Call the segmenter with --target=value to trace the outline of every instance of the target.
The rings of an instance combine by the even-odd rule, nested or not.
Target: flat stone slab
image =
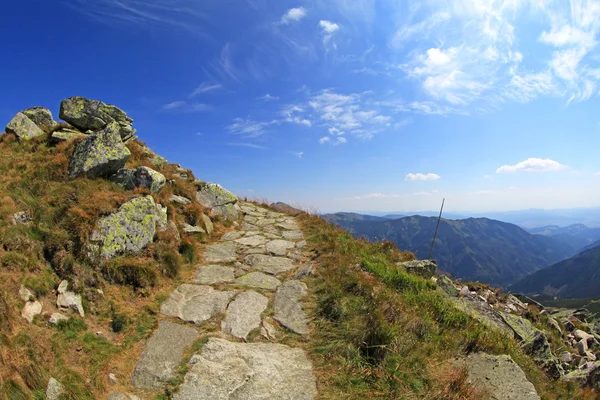
[[[260,229],[259,227],[252,224],[250,224],[246,222],[245,221],[242,225],[241,229],[245,231],[259,231]]]
[[[277,222],[273,219],[269,218],[259,218],[255,223],[255,225],[261,227],[274,224]]]
[[[229,302],[235,293],[231,291],[218,291],[209,286],[186,284],[181,284],[175,291],[171,293],[168,299],[161,305],[160,310],[162,314],[198,324],[209,319],[216,313],[224,312]]]
[[[225,241],[229,241],[237,239],[241,237],[242,237],[243,234],[241,232],[235,231],[231,231],[233,232],[228,232],[224,234],[221,238],[221,240]]]
[[[263,245],[268,242],[268,239],[261,235],[256,234],[258,235],[253,235],[248,237],[244,237],[239,239],[235,239],[234,243],[246,246],[255,247]]]
[[[236,247],[234,243],[230,242],[225,242],[223,243],[219,243],[207,246],[204,257],[207,262],[223,263],[232,262],[236,260]]]
[[[299,229],[298,225],[294,222],[295,223],[288,222],[284,222],[276,225],[278,227],[287,230],[294,231],[298,231]]]
[[[283,231],[282,234],[283,237],[288,240],[302,240],[304,237],[302,232],[298,230],[292,230],[290,231]]]
[[[495,356],[484,353],[471,353],[464,361],[466,365],[468,373],[468,380],[474,387],[484,391],[488,394],[490,399],[501,400],[541,400],[533,384],[527,380],[526,375],[518,365],[514,362],[510,356],[504,355]]]
[[[261,320],[260,315],[267,308],[268,302],[268,298],[254,291],[247,291],[238,295],[228,306],[226,316],[221,325],[222,331],[226,333],[241,339],[245,339],[250,332],[260,326]]]
[[[268,290],[274,290],[281,285],[281,282],[276,278],[270,275],[260,272],[254,272],[247,274],[240,277],[235,281],[236,284],[251,287]]]
[[[307,285],[297,280],[291,280],[281,285],[277,290],[275,295],[274,306],[275,314],[273,318],[284,326],[294,332],[303,335],[308,334],[308,323],[306,315],[302,309],[300,299],[307,294]]]
[[[272,256],[260,254],[252,254],[244,257],[244,262],[248,265],[263,272],[275,275],[284,272],[286,272],[294,268],[293,262],[290,258],[282,257]]]
[[[167,381],[176,376],[176,369],[182,359],[185,349],[193,343],[199,336],[197,331],[193,328],[166,321],[159,321],[159,327],[148,341],[139,361],[135,368],[132,383],[136,387],[146,389],[162,389]]]
[[[286,255],[288,250],[295,248],[295,243],[285,240],[278,239],[267,242],[265,247],[268,252],[277,255],[282,256]]]
[[[289,400],[313,400],[317,394],[315,378],[312,373],[312,365],[302,350],[279,344],[261,343],[233,343],[219,338],[210,338],[200,354],[193,357],[190,361],[190,369],[178,391],[173,397],[174,400],[264,400],[268,399]]]
[[[231,282],[235,279],[233,267],[227,267],[219,265],[207,265],[205,266],[200,266],[196,272],[194,282],[199,284],[206,285],[216,284],[220,283]]]

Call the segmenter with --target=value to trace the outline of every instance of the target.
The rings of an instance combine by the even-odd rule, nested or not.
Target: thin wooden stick
[[[428,258],[428,260],[431,260],[431,258],[434,246],[435,241],[438,231],[441,218],[445,200],[445,197],[442,202],[441,208],[436,227],[434,235],[432,242],[431,247]]]

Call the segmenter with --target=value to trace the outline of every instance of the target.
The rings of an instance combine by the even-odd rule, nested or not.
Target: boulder
[[[201,353],[193,356],[188,365],[188,371],[182,384],[172,398],[176,400],[260,400],[266,399],[311,400],[317,397],[316,380],[312,372],[312,365],[302,350],[279,344],[263,343],[235,343],[217,338],[210,338],[202,349]]]
[[[413,260],[409,261],[397,263],[397,265],[404,267],[408,273],[415,275],[420,276],[426,279],[430,279],[434,275],[437,268],[437,264],[436,261],[428,260]]]
[[[34,300],[35,298],[34,294],[27,288],[23,285],[21,285],[19,291],[19,296],[23,301],[27,302],[31,300]]]
[[[169,199],[170,202],[183,205],[185,206],[191,202],[191,200],[185,197],[177,195],[171,195]]]
[[[6,132],[14,134],[18,140],[29,140],[33,138],[45,135],[45,132],[41,129],[30,119],[26,115],[19,111],[8,124],[5,129]]]
[[[443,275],[438,278],[436,282],[438,287],[446,294],[451,297],[457,297],[459,292],[450,278],[445,275]]]
[[[84,132],[89,130],[96,131],[103,129],[111,123],[116,123],[118,127],[118,133],[124,143],[135,134],[135,129],[132,128],[133,119],[127,116],[125,112],[113,105],[106,104],[100,101],[74,96],[61,101],[59,117]]]
[[[148,167],[141,166],[134,170],[123,168],[119,170],[113,175],[109,179],[127,190],[132,190],[136,188],[141,187],[148,189],[153,193],[157,193],[166,183],[166,179],[164,175]]]
[[[68,320],[68,317],[64,316],[63,314],[57,313],[52,313],[48,321],[48,323],[55,325],[59,322],[63,320]]]
[[[176,376],[177,368],[183,357],[185,349],[193,344],[198,337],[198,332],[194,329],[190,327],[166,321],[159,321],[159,327],[148,341],[133,374],[132,383],[135,387],[145,389],[162,389],[168,381]]]
[[[35,106],[22,111],[20,111],[39,127],[52,127],[56,123],[53,119],[52,113],[49,109],[39,106]]]
[[[220,215],[225,216],[231,219],[238,219],[238,211],[235,205],[239,199],[236,196],[219,185],[212,183],[197,183],[197,189],[198,189],[196,197],[199,203],[206,207],[211,208],[213,215]]]
[[[472,353],[464,359],[468,376],[467,382],[477,389],[482,390],[487,394],[486,399],[505,400],[539,400],[540,398],[533,384],[529,382],[523,370],[507,355],[491,355],[484,353]]]
[[[88,244],[89,256],[94,257],[111,258],[122,254],[139,252],[152,242],[156,231],[157,222],[159,218],[156,205],[151,195],[132,199],[121,205],[118,211],[100,219],[91,235],[90,243]]]
[[[28,301],[25,305],[21,313],[21,316],[30,323],[32,323],[34,318],[36,315],[40,315],[42,311],[42,304],[38,301],[33,301],[35,302]]]
[[[571,381],[579,383],[583,387],[588,386],[596,390],[600,390],[600,360],[595,362],[589,362],[585,363],[582,369],[577,369],[563,376],[562,379],[566,381]]]
[[[119,126],[116,122],[112,122],[102,130],[88,136],[83,140],[76,144],[68,169],[68,176],[72,178],[83,176],[90,178],[109,176],[114,174],[125,165],[131,154],[120,138],[118,130]]]
[[[59,308],[68,309],[78,312],[81,317],[85,317],[84,309],[82,305],[82,299],[80,295],[68,290],[69,281],[63,280],[59,285],[58,290],[57,303],[56,303]]]
[[[53,132],[50,136],[49,140],[50,144],[55,145],[64,142],[68,142],[78,138],[84,138],[85,136],[80,132],[75,130],[67,129],[62,129]]]
[[[210,235],[211,235],[214,230],[214,226],[210,218],[210,217],[205,214],[202,214],[201,217],[205,227],[206,232]]]
[[[554,356],[551,351],[550,345],[545,334],[541,331],[534,327],[530,321],[516,315],[504,313],[500,313],[501,317],[512,330],[514,332],[515,338],[521,342],[525,351],[530,354],[536,359],[542,363],[553,362]]]
[[[59,400],[64,391],[61,384],[55,379],[55,378],[51,377],[48,383],[46,390],[46,400]]]

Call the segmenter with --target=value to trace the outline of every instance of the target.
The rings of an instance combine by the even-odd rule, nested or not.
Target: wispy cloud
[[[299,152],[293,152],[292,154],[299,159],[303,159],[302,158],[304,154],[305,153],[301,151]]]
[[[268,149],[267,147],[260,145],[252,143],[240,142],[234,142],[230,143],[227,143],[228,146],[241,147],[245,147],[255,149],[265,150]]]
[[[321,20],[318,25],[322,28],[323,34],[328,35],[330,35],[339,30],[339,25],[336,23],[326,20]]]
[[[560,170],[566,168],[566,166],[559,163],[559,162],[549,159],[533,158],[529,158],[526,160],[513,165],[505,165],[500,167],[495,171],[498,173],[511,173],[523,171],[526,172],[547,172]]]
[[[243,136],[249,138],[254,138],[259,137],[263,135],[267,132],[266,128],[271,125],[275,124],[277,121],[264,122],[260,122],[249,119],[236,118],[232,124],[226,127],[229,132]]]
[[[424,173],[410,173],[406,175],[405,180],[408,181],[426,181],[439,180],[440,176],[436,174],[432,173],[422,174]]]
[[[275,101],[281,99],[277,96],[274,96],[268,93],[263,96],[257,98],[257,100],[270,101]]]
[[[281,18],[280,23],[283,24],[288,24],[296,22],[298,22],[303,19],[307,15],[307,11],[306,9],[302,7],[297,7],[299,8],[292,8],[287,11]]]
[[[190,95],[190,97],[193,97],[200,94],[205,93],[212,91],[218,90],[222,88],[222,84],[208,82],[204,82],[196,88],[194,90]]]
[[[190,112],[204,112],[212,110],[212,106],[204,103],[192,102],[191,103],[184,101],[173,101],[162,106],[161,109],[165,111]]]

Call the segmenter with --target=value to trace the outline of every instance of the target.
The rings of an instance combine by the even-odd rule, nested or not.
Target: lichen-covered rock
[[[214,230],[214,226],[210,218],[206,214],[202,214],[201,217],[205,227],[206,231],[210,236]]]
[[[156,231],[158,216],[156,205],[152,196],[146,196],[133,199],[121,205],[118,211],[99,220],[88,244],[89,253],[92,258],[97,257],[108,258],[129,253],[139,252],[152,242]]]
[[[166,179],[164,175],[148,167],[141,166],[135,170],[123,168],[109,178],[109,179],[127,190],[132,190],[139,187],[147,188],[154,193],[158,192],[166,183]]]
[[[451,297],[457,297],[459,292],[455,285],[454,284],[451,279],[444,275],[443,275],[438,278],[436,282],[438,287],[446,294]]]
[[[8,124],[5,129],[6,132],[14,134],[18,140],[29,140],[36,137],[41,136],[46,133],[41,129],[30,119],[26,115],[19,111]]]
[[[39,106],[35,106],[22,111],[20,111],[39,127],[50,127],[56,123],[53,119],[51,111],[46,108]]]
[[[553,362],[555,358],[551,351],[551,348],[546,336],[543,332],[539,330],[527,319],[512,314],[504,313],[500,313],[502,318],[513,331],[516,338],[521,341],[524,349],[527,353],[531,354],[534,358],[543,363],[549,362]]]
[[[86,137],[81,132],[71,129],[64,128],[54,132],[50,135],[49,142],[54,145],[64,142],[68,142],[81,137]]]
[[[232,219],[238,219],[238,211],[235,205],[239,199],[235,195],[217,184],[211,183],[198,183],[197,186],[198,191],[196,197],[197,199],[203,206],[211,208],[213,215],[222,215]]]
[[[62,386],[55,378],[51,377],[48,383],[46,390],[46,399],[49,400],[59,400],[64,391]]]
[[[133,121],[124,111],[113,105],[106,104],[99,101],[76,96],[65,99],[61,103],[59,117],[74,126],[83,131],[91,130],[95,131],[103,129],[113,122],[117,122],[119,134],[123,141],[130,139],[135,133],[135,129],[132,128]]]
[[[102,130],[88,136],[76,145],[70,163],[68,170],[69,177],[73,178],[81,176],[85,176],[89,178],[93,178],[112,175],[124,166],[131,154],[120,138],[118,130],[118,123],[112,122]]]
[[[406,271],[414,275],[420,276],[426,279],[430,279],[435,273],[437,266],[436,261],[426,260],[414,260],[410,261],[402,262],[396,264],[403,267],[407,270]]]

